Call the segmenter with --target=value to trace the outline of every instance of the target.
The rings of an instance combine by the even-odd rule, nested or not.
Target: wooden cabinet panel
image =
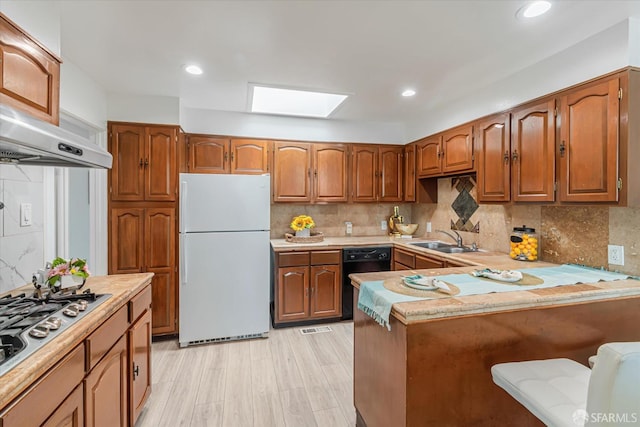
[[[177,331],[176,318],[176,306],[177,294],[175,274],[173,271],[153,271],[151,268],[149,271],[155,273],[151,283],[153,305],[152,306],[152,325],[154,334],[169,334]]]
[[[415,256],[413,253],[394,248],[393,253],[394,259],[394,263],[399,263],[404,265],[410,269],[414,268],[415,260]]]
[[[23,394],[0,413],[0,426],[5,427],[20,427],[36,425],[40,425],[47,420],[56,409],[83,379],[85,368],[85,350],[84,345],[80,344],[51,369],[39,379]]]
[[[560,200],[571,202],[606,202],[617,201],[619,113],[619,102],[618,93],[620,86],[619,78],[616,78],[570,92],[561,98],[561,141],[558,149],[560,173]]]
[[[270,146],[270,142],[265,140],[241,139],[231,139],[231,143],[230,153],[231,173],[238,174],[263,174],[269,172],[268,152]]]
[[[416,146],[414,143],[409,145],[404,148],[404,202],[416,202]]]
[[[416,156],[417,158],[417,175],[422,177],[427,176],[437,175],[441,173],[441,163],[440,159],[441,155],[441,143],[442,139],[440,135],[431,137],[422,140],[418,143],[416,148],[417,152]]]
[[[331,251],[314,251],[310,253],[310,265],[341,264],[341,250],[333,250]]]
[[[145,149],[144,140],[145,136],[143,127],[139,126],[113,124],[110,130],[110,143],[109,150],[113,157],[113,164],[109,175],[111,179],[111,199],[119,201],[139,200],[143,200],[145,195],[144,186],[145,181],[144,176],[144,171]]]
[[[402,162],[404,147],[380,146],[378,157],[379,158],[378,173],[379,181],[378,200],[382,202],[391,202],[402,201],[402,190],[403,184],[402,180],[403,172],[403,160]]]
[[[305,266],[309,265],[310,257],[310,252],[295,252],[293,253],[282,253],[278,254],[278,267],[301,266]]]
[[[176,231],[175,208],[146,208],[145,213],[144,242],[145,256],[145,262],[144,264],[147,269],[172,269],[175,264],[175,247]]]
[[[460,172],[473,169],[473,126],[462,126],[457,128],[447,131],[442,134],[442,147],[441,151],[442,167],[442,173]]]
[[[278,303],[277,320],[282,321],[298,320],[308,318],[310,313],[309,288],[309,266],[305,267],[291,267],[279,268],[278,273]]]
[[[113,274],[142,272],[144,268],[144,252],[145,248],[144,237],[144,209],[138,208],[113,208],[110,213],[109,247],[110,257],[109,273]]]
[[[273,180],[274,202],[307,202],[311,201],[311,174],[312,148],[311,144],[300,143],[274,142],[274,163]]]
[[[511,164],[512,201],[518,201],[545,202],[554,200],[555,163],[555,100],[551,99],[531,106],[525,106],[514,111],[512,115]]]
[[[421,255],[415,254],[415,263],[414,268],[417,269],[443,268],[445,266],[445,262],[439,259],[433,258],[425,255]]]
[[[86,416],[85,423],[86,427],[94,427],[103,426],[107,427],[120,426],[125,427],[128,421],[127,412],[127,347],[126,336],[122,336],[107,354],[85,378],[85,410]]]
[[[477,194],[479,202],[510,201],[511,168],[510,129],[510,115],[506,113],[483,120],[476,125],[478,135],[476,139],[477,171],[477,177],[478,185]]]
[[[129,367],[131,365],[131,372],[129,376],[131,383],[131,390],[129,406],[130,410],[129,419],[129,425],[133,426],[138,418],[151,392],[151,338],[152,334],[151,321],[151,311],[147,310],[143,316],[131,326],[128,335]]]
[[[28,113],[42,120],[58,125],[59,119],[60,60],[15,24],[0,13],[0,103],[5,104]]]
[[[378,155],[378,150],[376,146],[358,145],[352,146],[352,200],[355,202],[373,202],[377,200]]]
[[[394,271],[410,270],[414,268],[403,264],[396,261],[393,265],[393,271]]]
[[[129,325],[128,320],[128,308],[125,306],[121,308],[106,321],[87,338],[85,342],[86,346],[86,352],[87,370],[91,370],[102,358],[120,337],[124,335]]]
[[[318,266],[312,266],[310,272],[310,317],[331,317],[342,315],[341,281],[341,270],[340,265],[322,265]]]
[[[314,179],[314,200],[318,202],[346,202],[348,199],[348,178],[347,145],[341,144],[314,144],[313,151]]]
[[[230,139],[210,136],[206,135],[188,135],[188,169],[190,173],[229,173],[230,169],[229,156],[229,149]]]
[[[177,189],[176,185],[177,177],[177,129],[174,127],[151,126],[146,128],[146,145],[145,149],[146,153],[146,157],[144,162],[145,174],[145,200],[152,201],[175,201]]]
[[[76,388],[64,401],[47,420],[41,427],[80,427],[84,426],[84,392],[83,385],[79,384]]]

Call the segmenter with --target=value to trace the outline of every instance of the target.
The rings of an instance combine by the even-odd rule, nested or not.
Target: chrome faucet
[[[458,232],[454,230],[452,230],[455,234],[455,236],[452,234],[446,231],[442,230],[436,230],[434,231],[439,232],[447,235],[456,241],[457,247],[463,247],[463,242],[462,238]]]

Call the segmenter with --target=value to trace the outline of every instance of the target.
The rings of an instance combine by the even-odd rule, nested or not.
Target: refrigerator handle
[[[183,234],[185,233],[186,213],[185,207],[186,208],[187,195],[188,186],[186,181],[182,181],[180,187],[180,205],[179,209],[180,219],[180,233]]]
[[[180,278],[181,276],[180,285],[182,286],[187,285],[188,280],[187,267],[186,269],[187,264],[186,255],[185,243],[186,237],[184,233],[181,233],[179,238],[180,240],[180,251],[179,258]]]

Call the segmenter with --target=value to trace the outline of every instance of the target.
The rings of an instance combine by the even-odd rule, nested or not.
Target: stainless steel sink
[[[433,248],[433,250],[438,251],[444,253],[460,253],[469,252],[473,252],[475,251],[471,248],[463,247],[449,246],[451,247],[447,247]]]
[[[455,245],[450,244],[438,241],[433,241],[435,242],[410,242],[409,244],[425,248],[437,250],[439,248],[448,248],[455,247]]]

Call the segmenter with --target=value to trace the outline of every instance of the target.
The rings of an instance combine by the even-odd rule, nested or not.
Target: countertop
[[[88,279],[83,289],[89,289],[93,292],[101,294],[112,294],[109,298],[82,319],[60,334],[12,369],[0,377],[0,410],[8,404],[65,356],[70,351],[87,337],[114,313],[143,288],[151,283],[153,273],[138,273],[133,274],[102,276],[93,276]],[[15,290],[9,293],[16,293],[21,290],[29,292],[34,288],[30,286]]]

